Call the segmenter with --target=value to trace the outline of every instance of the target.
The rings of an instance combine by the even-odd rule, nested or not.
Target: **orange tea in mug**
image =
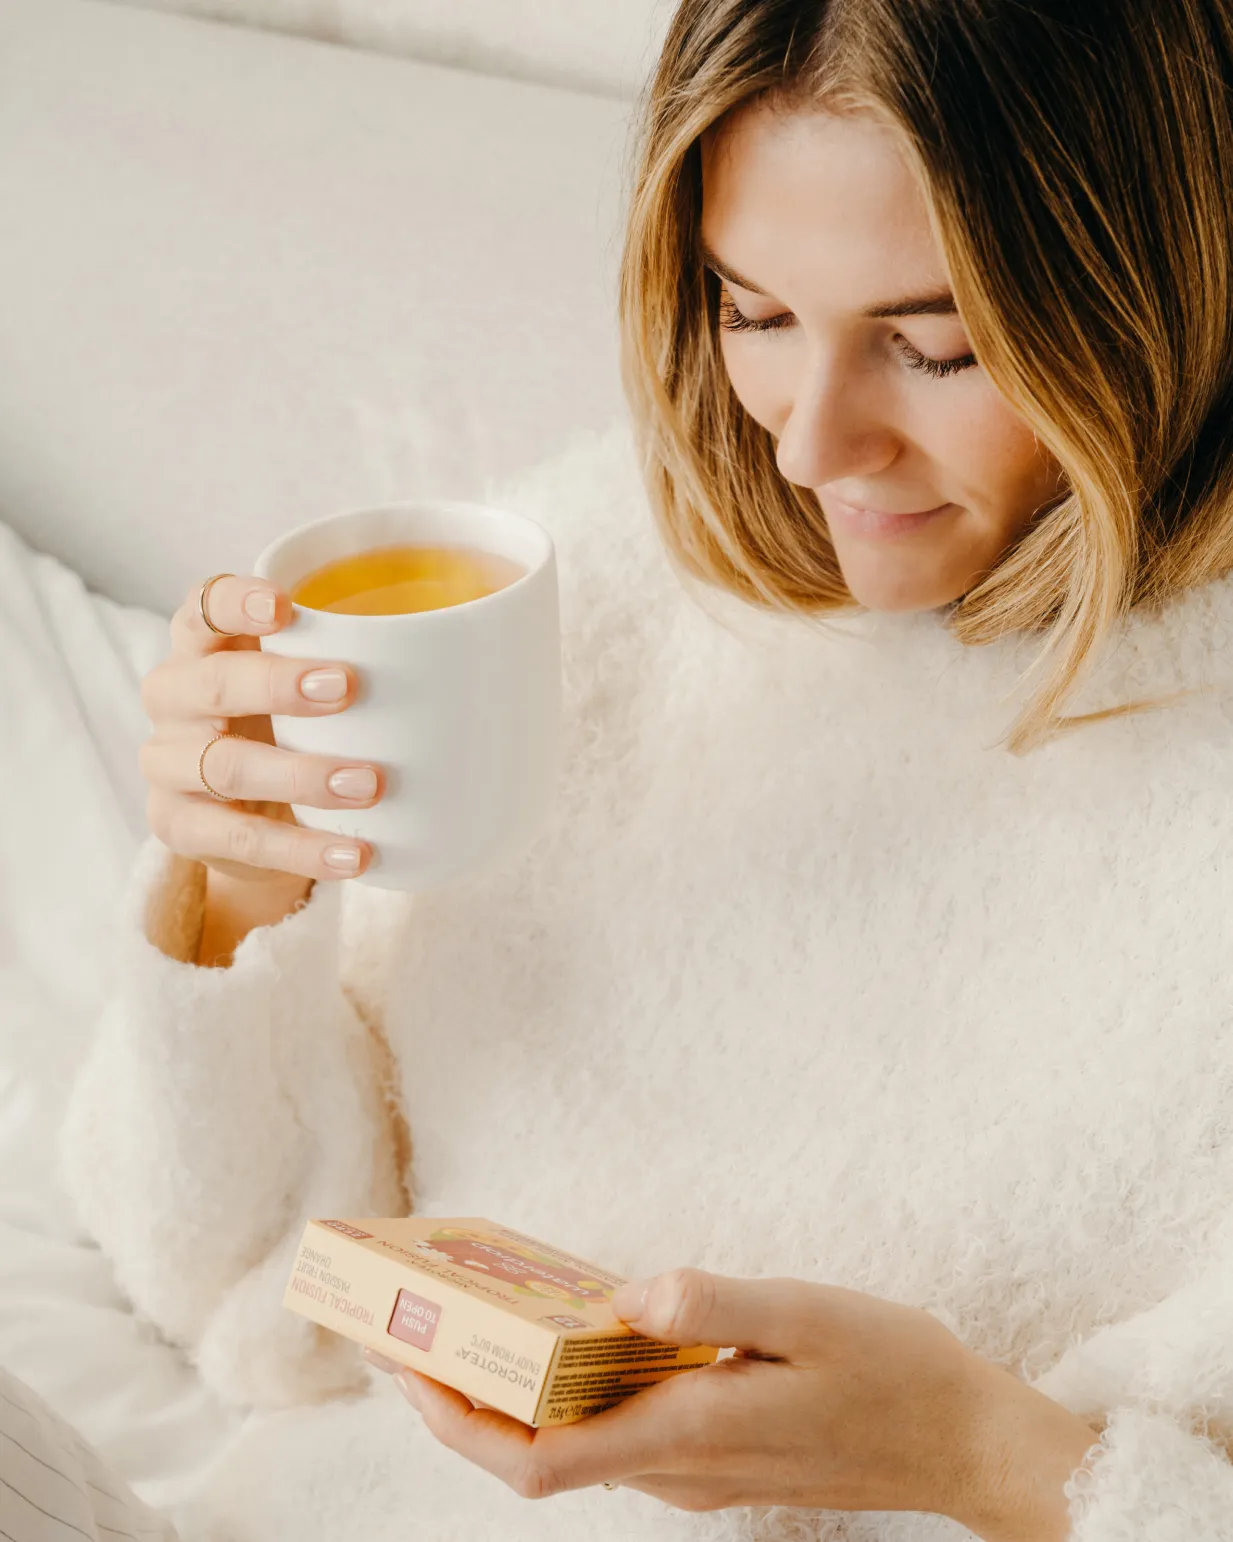
[[[371,616],[407,614],[449,608],[487,597],[509,586],[525,575],[525,569],[509,559],[471,547],[396,545],[362,552],[330,563],[305,576],[290,592],[294,603],[305,608],[339,614]]]

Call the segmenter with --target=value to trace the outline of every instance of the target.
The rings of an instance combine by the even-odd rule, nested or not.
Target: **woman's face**
[[[956,600],[973,587],[1063,487],[1060,470],[975,361],[918,184],[890,133],[872,120],[758,104],[723,123],[704,143],[703,237],[708,261],[723,281],[722,352],[735,391],[745,410],[776,438],[779,468],[788,481],[813,490],[820,502],[846,582],[856,601],[874,610],[903,611],[933,608]]]

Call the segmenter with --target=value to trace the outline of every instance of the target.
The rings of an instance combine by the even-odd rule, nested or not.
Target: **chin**
[[[891,614],[905,614],[935,610],[948,605],[961,598],[965,590],[962,586],[939,583],[923,583],[919,574],[892,575],[888,574],[849,573],[841,564],[845,583],[856,602],[865,610]]]

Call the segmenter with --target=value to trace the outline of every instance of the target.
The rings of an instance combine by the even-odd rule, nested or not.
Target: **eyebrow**
[[[862,313],[867,317],[877,319],[912,316],[956,315],[957,308],[953,294],[949,291],[939,291],[931,294],[903,298],[869,307]],[[704,247],[702,253],[703,262],[722,280],[756,295],[768,297],[766,291],[723,263],[710,249]]]

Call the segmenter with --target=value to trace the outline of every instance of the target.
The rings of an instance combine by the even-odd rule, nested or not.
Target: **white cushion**
[[[652,66],[676,0],[130,0],[137,3],[307,35],[520,78],[632,95]]]
[[[0,653],[7,665],[0,678],[0,805],[6,812],[0,836],[0,1365],[31,1385],[151,1499],[173,1495],[221,1447],[240,1421],[208,1392],[182,1356],[133,1316],[115,1283],[110,1263],[80,1232],[70,1203],[57,1179],[57,1136],[73,1077],[100,1011],[113,949],[110,923],[145,825],[136,751],[147,730],[138,695],[138,678],[163,654],[166,623],[87,594],[78,579],[50,559],[32,554],[0,524]]]
[[[116,599],[168,609],[209,572],[244,571],[267,541],[293,525],[335,510],[411,494],[482,497],[494,482],[547,453],[575,429],[601,427],[621,410],[614,319],[620,192],[629,109],[620,103],[93,0],[5,0],[0,7],[0,436],[0,516]]]

